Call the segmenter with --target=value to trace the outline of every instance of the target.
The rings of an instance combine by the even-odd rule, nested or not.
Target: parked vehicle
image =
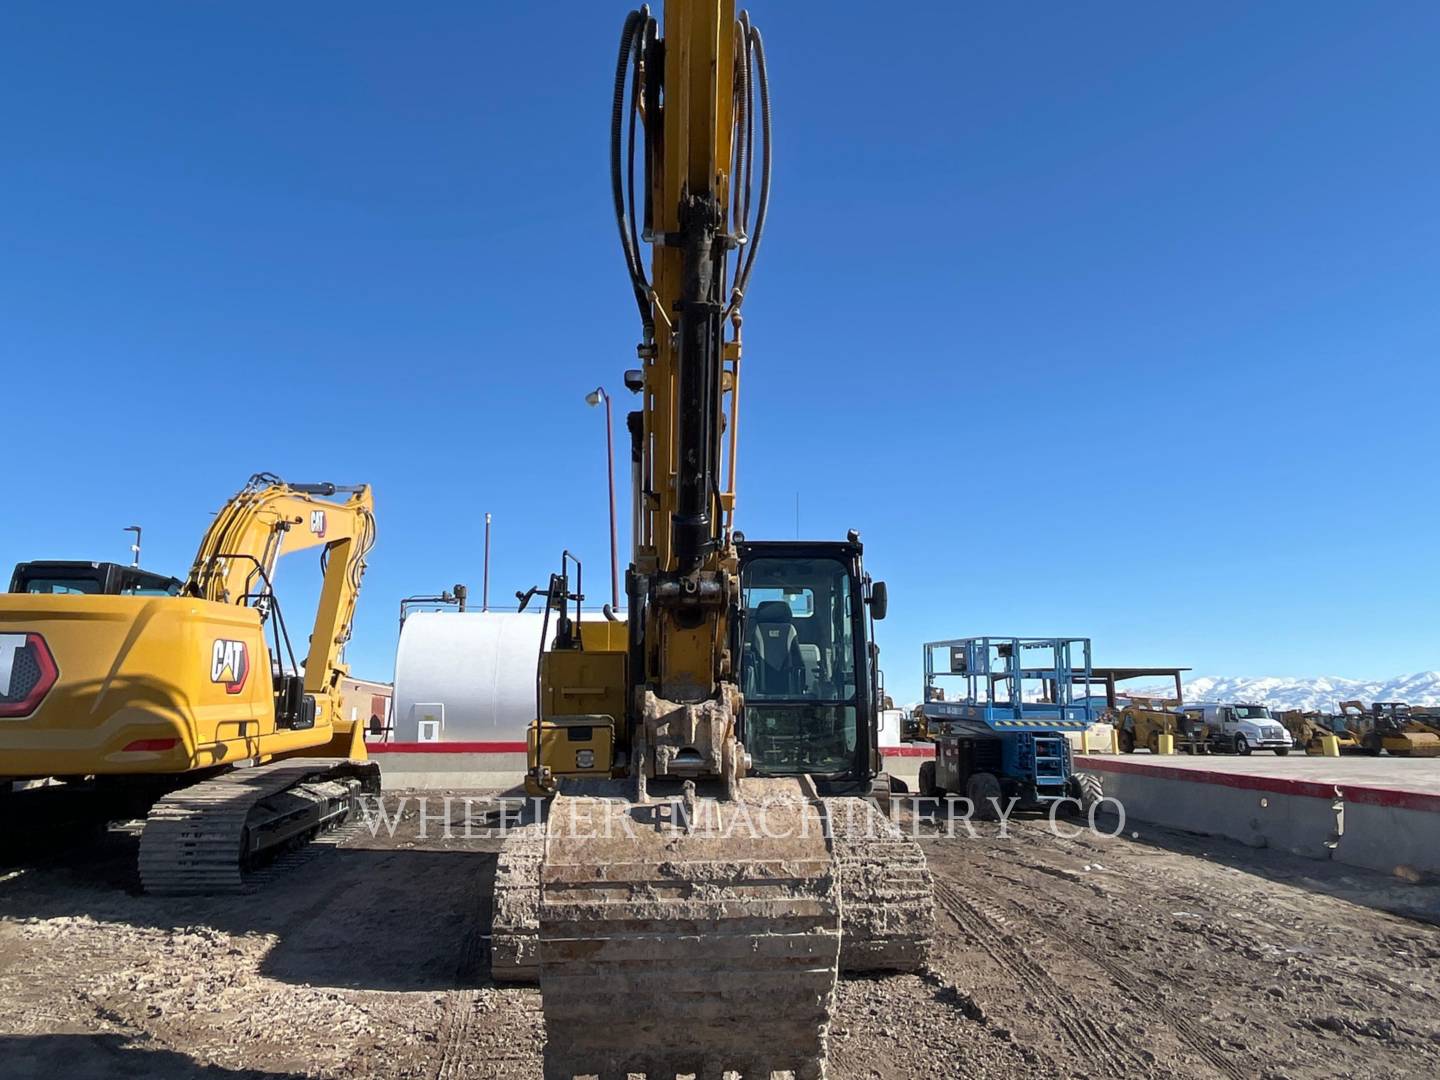
[[[1062,800],[1087,813],[1104,797],[1100,778],[1092,773],[1077,771],[1068,736],[1085,732],[1092,718],[1087,692],[1075,693],[1075,687],[1091,684],[1090,641],[1084,638],[971,637],[924,644],[925,689],[922,710],[929,735],[936,744],[936,759],[921,764],[919,793],[930,798],[964,794],[979,819],[993,818],[1006,799],[1022,810],[1049,810]],[[952,693],[947,697],[937,680],[952,679]]]
[[[1280,712],[1276,717],[1291,734],[1296,749],[1318,756],[1324,752],[1324,738],[1334,737],[1340,754],[1360,750],[1359,743],[1347,728],[1342,718],[1325,714],[1319,711],[1291,709]]]
[[[1212,749],[1246,755],[1257,749],[1273,751],[1277,756],[1284,756],[1290,752],[1293,744],[1291,735],[1283,725],[1272,717],[1266,706],[1252,703],[1204,703],[1185,706],[1184,712],[1192,721],[1205,724]]]

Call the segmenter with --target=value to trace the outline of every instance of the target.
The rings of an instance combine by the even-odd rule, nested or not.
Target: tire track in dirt
[[[1256,940],[1255,948],[1298,936],[1309,940],[1316,932],[1343,933],[1340,928],[1325,921],[1324,917],[1293,910],[1291,894],[1299,887],[1286,882],[1254,878],[1243,871],[1217,863],[1210,864],[1219,878],[1215,883],[1189,876],[1178,882],[1166,858],[1127,859],[1124,882],[1144,890],[1148,899],[1166,910],[1179,903],[1195,906],[1201,911],[1224,912],[1240,934]],[[1342,958],[1344,976],[1365,983],[1368,987],[1394,996],[1399,1004],[1421,1000],[1440,1005],[1440,992],[1395,980],[1364,953]],[[1011,824],[1015,834],[1034,844],[1033,858],[1022,858],[1014,864],[1056,876],[1069,874],[1040,862],[1049,844],[1073,856],[1104,856],[1103,848],[1093,843],[1055,835],[1024,822]],[[1423,948],[1424,932],[1403,914],[1385,913],[1399,923],[1406,949]],[[1183,849],[1171,853],[1171,857],[1206,858],[1205,848],[1224,841],[1197,836],[1193,850]],[[1350,903],[1342,898],[1321,894],[1311,899],[1315,907],[1322,911],[1332,905],[1349,909]],[[1226,887],[1218,882],[1236,882],[1248,879],[1246,888]],[[1388,959],[1399,945],[1380,953]]]
[[[1137,1067],[1149,1072],[1153,1064],[1128,1042],[1091,1018],[1085,1011],[1087,1007],[1058,989],[1054,978],[1016,941],[1005,917],[988,904],[968,897],[952,883],[936,877],[935,894],[942,907],[965,933],[1000,967],[1015,977],[1017,993],[1028,999],[1040,1002],[1053,1018],[1057,1029],[1071,1049],[1074,1060],[1087,1062],[1101,1075],[1122,1075]]]
[[[1213,1068],[1234,1080],[1246,1080],[1254,1074],[1250,1070],[1238,1066],[1214,1046],[1214,1039],[1205,1030],[1182,1013],[1157,1000],[1154,994],[1137,984],[1129,973],[1098,951],[1081,941],[1072,940],[1068,943],[1075,951],[1106,972],[1113,982],[1139,1004],[1146,1004],[1156,1017],[1173,1029],[1187,1045]]]
[[[453,1080],[470,1075],[470,1070],[465,1060],[469,1041],[469,1034],[475,1006],[476,992],[468,989],[448,994],[441,1019],[439,1038],[440,1050],[434,1073],[435,1080]]]
[[[440,1053],[434,1073],[435,1080],[455,1080],[472,1075],[466,1059],[470,1044],[470,1031],[477,1003],[477,994],[473,986],[489,968],[488,935],[483,931],[486,924],[477,917],[471,920],[466,930],[458,953],[455,972],[455,983],[463,989],[447,994],[440,1024]]]
[[[1215,1046],[1215,1037],[1182,1012],[1164,1004],[1151,990],[1140,984],[1133,975],[1077,934],[1070,934],[1064,940],[1065,946],[1106,973],[1116,986],[1173,1030],[1183,1043],[1216,1071],[1235,1080],[1243,1080],[1252,1075],[1251,1071],[1237,1065]],[[1074,880],[1078,875],[1043,862],[1038,851],[1035,858],[1020,858],[1015,865],[1066,880]],[[1200,884],[1197,890],[1208,894],[1213,901],[1212,911],[1234,907],[1235,897]],[[1015,831],[1036,846],[1054,834],[1023,826]],[[1146,866],[1146,890],[1157,895],[1165,885],[1160,875]],[[1004,903],[1004,898],[990,895],[983,885],[977,883],[976,890],[992,903]],[[1248,906],[1264,911],[1263,905],[1252,902]],[[1257,919],[1262,925],[1272,925]]]

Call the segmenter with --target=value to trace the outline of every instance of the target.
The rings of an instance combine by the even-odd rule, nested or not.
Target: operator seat
[[[761,602],[750,616],[746,647],[749,657],[750,677],[746,679],[746,690],[759,695],[782,696],[803,692],[805,688],[805,667],[789,605],[780,599]]]

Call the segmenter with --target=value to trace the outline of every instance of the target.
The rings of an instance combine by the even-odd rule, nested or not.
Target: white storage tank
[[[891,708],[881,710],[878,719],[878,744],[882,749],[903,746],[903,722],[905,714],[904,710]]]
[[[403,624],[396,655],[392,737],[398,744],[439,742],[516,744],[523,751],[528,726],[535,714],[537,664],[544,615],[538,613],[462,612],[411,613]],[[553,639],[555,619],[551,616],[548,635]]]

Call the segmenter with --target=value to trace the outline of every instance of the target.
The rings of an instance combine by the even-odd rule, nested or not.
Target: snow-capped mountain
[[[1276,710],[1299,709],[1335,713],[1341,700],[1361,700],[1368,706],[1377,701],[1396,701],[1418,706],[1440,706],[1440,671],[1427,671],[1380,681],[1369,681],[1332,677],[1238,677],[1198,676],[1182,684],[1185,703],[1220,702],[1239,702],[1265,704]],[[1168,697],[1173,695],[1173,683],[1163,683],[1158,685],[1140,686],[1121,685],[1121,697],[1127,692],[1136,696]],[[1104,696],[1104,685],[1097,685],[1093,691],[1102,703]],[[908,714],[915,703],[908,703],[902,708]],[[1026,700],[1038,700],[1040,691]]]
[[[1336,712],[1339,700],[1357,699],[1369,704],[1375,701],[1398,701],[1416,705],[1440,705],[1440,671],[1428,671],[1393,678],[1385,681],[1366,681],[1332,677],[1298,678],[1272,677],[1234,678],[1198,676],[1182,684],[1186,703],[1235,701],[1259,703],[1282,709],[1302,709]],[[1173,688],[1156,687],[1151,690],[1158,694],[1173,693]]]

